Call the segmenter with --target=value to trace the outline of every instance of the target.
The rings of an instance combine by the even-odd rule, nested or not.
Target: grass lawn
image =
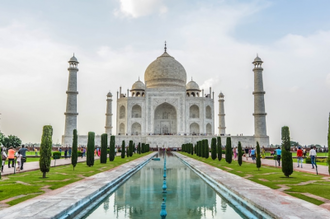
[[[106,164],[100,164],[100,160],[95,160],[94,166],[90,167],[87,166],[86,163],[77,163],[75,170],[73,170],[72,165],[59,166],[55,167],[51,167],[50,172],[45,176],[48,178],[42,178],[42,173],[38,170],[36,171],[24,172],[14,175],[3,176],[0,182],[0,201],[15,197],[17,198],[5,203],[9,205],[14,205],[21,202],[44,193],[45,193],[44,189],[49,189],[53,190],[64,186],[82,179],[113,168],[120,165],[144,156],[152,152],[150,152],[143,154],[135,154],[131,157],[122,159],[122,158],[117,156],[113,162],[109,162],[108,159]]]
[[[285,177],[283,173],[281,168],[277,168],[268,166],[262,166],[259,171],[256,167],[256,164],[243,162],[242,166],[239,166],[237,161],[234,161],[230,164],[227,163],[224,158],[220,161],[216,160],[212,160],[210,157],[207,159],[181,152],[184,155],[195,159],[216,167],[223,170],[228,172],[239,176],[244,177],[252,181],[266,186],[273,189],[278,189],[285,186],[290,187],[283,191],[288,194],[312,203],[318,205],[325,203],[318,200],[307,196],[301,193],[308,193],[325,198],[330,200],[330,177],[326,177],[302,172],[295,172],[289,177]]]

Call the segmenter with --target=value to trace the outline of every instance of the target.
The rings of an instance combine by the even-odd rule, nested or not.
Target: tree
[[[129,142],[129,149],[130,147],[129,156],[132,157],[133,156],[134,146],[133,147],[133,142],[131,139]]]
[[[226,157],[225,155],[226,162],[230,164],[232,161],[232,152],[231,141],[231,137],[227,137],[226,142]]]
[[[101,152],[100,163],[107,163],[107,151],[108,139],[108,135],[105,133],[101,135]]]
[[[78,142],[77,138],[78,138],[77,134],[77,130],[75,128],[73,131],[73,137],[72,150],[71,163],[73,167],[73,171],[77,163],[78,154],[76,153],[78,153],[77,150]]]
[[[211,156],[212,160],[215,160],[217,158],[216,147],[216,138],[212,138],[211,143]]]
[[[242,154],[243,156],[241,143],[239,140],[238,145],[238,163],[240,167],[242,164]]]
[[[4,139],[5,137],[3,133],[1,131],[0,134],[0,145],[4,143]]]
[[[328,134],[328,172],[330,175],[330,112],[329,114],[329,119]]]
[[[289,127],[285,126],[283,128],[282,126],[282,131],[281,136],[282,134],[282,171],[286,177],[289,177],[293,172],[293,165],[292,154],[290,151],[290,136]]]
[[[49,172],[50,168],[51,160],[52,140],[52,136],[53,132],[52,126],[48,125],[47,125],[43,127],[43,132],[41,140],[40,149],[40,153],[39,166],[40,170],[43,174],[43,178],[46,178],[46,173]]]
[[[8,147],[13,146],[15,148],[21,145],[22,141],[18,137],[13,135],[8,135],[10,136],[4,137],[3,141],[3,145],[7,148],[10,148]]]
[[[2,171],[1,172],[2,168],[2,154],[3,150],[2,152],[3,148],[1,146],[0,149],[1,147],[0,154],[0,180],[1,178],[1,173]]]
[[[114,161],[116,155],[115,146],[115,136],[111,136],[110,139],[110,144],[109,157],[109,161]]]
[[[125,158],[125,142],[123,139],[122,143],[121,156],[121,158]]]
[[[140,142],[138,143],[137,152],[139,154],[141,154],[141,146]]]
[[[90,167],[94,165],[94,159],[95,143],[95,133],[93,132],[89,132],[88,134],[87,149],[86,164]]]
[[[217,146],[218,160],[221,161],[222,157],[222,148],[221,141],[221,137],[217,137]]]
[[[141,153],[145,153],[145,143],[142,143],[142,146]]]
[[[129,157],[130,155],[130,149],[129,145],[126,149],[126,157]]]
[[[259,142],[257,142],[256,151],[256,165],[258,169],[259,170],[261,166],[261,160],[260,147]]]

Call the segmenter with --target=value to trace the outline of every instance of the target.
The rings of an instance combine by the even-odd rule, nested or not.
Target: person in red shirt
[[[298,168],[301,167],[302,169],[303,155],[303,151],[299,145],[297,152],[297,158]],[[300,166],[299,164],[300,162]]]

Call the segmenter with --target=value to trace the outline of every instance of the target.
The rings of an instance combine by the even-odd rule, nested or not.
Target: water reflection
[[[87,217],[90,218],[129,218],[133,219],[138,218],[160,218],[160,208],[163,198],[166,198],[167,219],[172,218],[194,218],[198,219],[203,218],[242,218],[229,206],[227,206],[227,202],[224,200],[198,176],[186,166],[177,158],[173,156],[168,156],[166,160],[167,174],[167,192],[164,196],[162,192],[163,176],[163,168],[164,162],[163,158],[159,161],[150,161],[146,166],[133,176],[104,201],[98,208]]]

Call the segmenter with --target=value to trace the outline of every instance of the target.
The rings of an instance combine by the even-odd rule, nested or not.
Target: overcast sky
[[[239,134],[250,135],[254,134],[253,105],[253,67],[252,62],[257,53],[263,59],[267,131],[273,144],[281,142],[281,127],[285,125],[290,127],[291,139],[304,145],[314,143],[325,145],[327,140],[328,120],[330,108],[330,0],[254,0],[222,0],[100,0],[96,1],[80,0],[58,0],[54,1],[30,0],[2,0],[0,4],[0,111],[1,115],[0,130],[6,135],[17,135],[24,143],[33,142],[40,142],[43,125],[52,125],[54,130],[53,143],[59,143],[64,130],[67,85],[68,79],[67,62],[74,52],[79,62],[78,83],[78,132],[85,135],[90,131],[100,134],[104,133],[106,102],[106,94],[110,91],[114,94],[113,111],[116,111],[116,93],[121,85],[125,92],[139,77],[143,80],[145,70],[150,63],[163,53],[164,41],[168,41],[168,53],[183,65],[187,73],[187,83],[191,77],[206,91],[211,86],[217,96],[221,90],[225,96],[226,132],[235,135]],[[215,98],[215,114],[218,115],[218,98]],[[216,133],[218,133],[218,118],[216,118]],[[113,117],[115,127],[116,113]]]

